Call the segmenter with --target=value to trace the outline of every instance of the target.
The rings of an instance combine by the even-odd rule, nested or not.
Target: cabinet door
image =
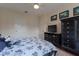
[[[76,29],[77,33],[77,38],[76,38],[79,42],[79,19],[77,22],[77,31]]]
[[[73,40],[75,39],[75,21],[69,21],[69,38]]]
[[[78,52],[79,50],[79,20],[78,20],[74,23],[76,23],[76,28],[75,33],[76,31],[75,40],[75,48]]]

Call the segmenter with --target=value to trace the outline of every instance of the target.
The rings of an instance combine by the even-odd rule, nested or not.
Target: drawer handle
[[[53,37],[56,37],[54,34]]]

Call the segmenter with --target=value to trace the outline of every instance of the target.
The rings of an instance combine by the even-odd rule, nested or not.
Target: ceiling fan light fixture
[[[39,4],[37,3],[34,4],[34,9],[39,9]]]

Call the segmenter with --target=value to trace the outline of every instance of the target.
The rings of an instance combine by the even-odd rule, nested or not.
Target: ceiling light
[[[34,4],[34,9],[39,9],[39,4],[37,3]]]

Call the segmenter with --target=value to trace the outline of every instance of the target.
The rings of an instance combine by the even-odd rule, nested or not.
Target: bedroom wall
[[[69,17],[73,17],[73,8],[79,6],[79,4],[75,3],[72,3],[68,4],[60,5],[62,6],[56,9],[53,9],[52,12],[50,12],[46,14],[41,15],[40,18],[40,34],[39,35],[41,39],[44,39],[44,32],[47,32],[47,26],[50,25],[55,25],[56,23],[57,27],[57,33],[61,33],[61,22],[59,18],[59,13],[66,10],[69,10]],[[52,21],[51,23],[50,18],[53,14],[54,15],[57,14],[57,20],[56,21]]]
[[[47,30],[47,26],[49,25],[53,25],[57,24],[57,33],[61,33],[61,23],[59,19],[59,16],[58,16],[56,21],[52,21],[51,23],[50,18],[50,17],[55,14],[57,14],[57,15],[61,12],[67,10],[69,10],[70,14],[69,16],[72,17],[73,16],[72,12],[73,13],[72,9],[73,11],[73,7],[79,6],[79,4],[63,4],[65,5],[60,5],[62,6],[56,9],[52,10],[52,12],[49,12],[45,14],[41,14],[40,16],[36,15],[29,15],[22,13],[12,10],[5,8],[0,8],[0,33],[1,33],[5,36],[11,35],[12,36],[17,36],[15,35],[20,36],[37,36],[41,38],[42,39],[44,39],[44,32],[48,31]]]
[[[39,20],[38,16],[34,15],[29,15],[22,13],[20,13],[16,11],[8,9],[4,8],[6,9],[2,8],[0,8],[0,33],[3,35],[7,37],[8,35],[13,36],[39,36],[39,21],[37,20]]]

